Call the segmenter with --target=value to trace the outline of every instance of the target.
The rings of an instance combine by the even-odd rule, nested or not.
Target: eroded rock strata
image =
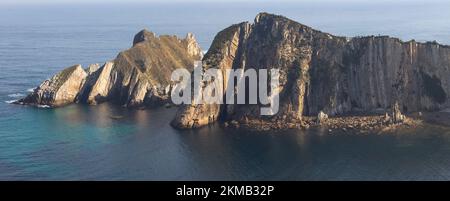
[[[203,70],[214,68],[222,69],[224,76],[227,69],[280,69],[280,87],[275,90],[280,92],[280,110],[275,116],[260,116],[260,109],[267,105],[209,104],[197,104],[181,105],[172,123],[175,128],[187,128],[200,127],[219,120],[230,126],[245,126],[253,128],[271,129],[308,127],[312,125],[321,125],[333,128],[360,129],[382,127],[401,123],[414,124],[412,120],[406,117],[402,113],[439,110],[450,106],[448,98],[450,91],[450,47],[433,42],[421,43],[414,41],[404,42],[398,39],[385,36],[374,36],[350,38],[336,36],[316,30],[281,16],[263,13],[257,15],[253,23],[245,22],[231,26],[218,33],[203,60]],[[133,46],[129,49],[120,53],[115,59],[102,65],[93,64],[85,69],[78,65],[67,68],[44,82],[32,93],[15,103],[39,105],[60,106],[76,102],[92,104],[96,104],[108,101],[128,107],[156,106],[169,102],[170,91],[173,85],[169,78],[173,70],[179,68],[193,69],[194,62],[202,58],[202,52],[192,34],[188,34],[184,40],[173,36],[157,36],[151,32],[143,30],[134,37]],[[224,92],[231,86],[227,86],[229,77],[224,77]],[[359,114],[359,116],[349,116],[349,114]]]
[[[368,114],[380,112],[385,113],[398,102],[394,116],[399,112],[431,111],[449,107],[450,81],[450,47],[433,42],[421,43],[414,41],[404,42],[398,39],[385,36],[374,36],[350,38],[336,36],[316,30],[281,16],[264,13],[259,13],[252,24],[247,22],[233,25],[218,33],[203,60],[203,68],[236,69],[263,69],[280,68],[280,110],[275,116],[260,116],[261,105],[223,105],[185,105],[181,107],[171,125],[179,128],[201,127],[218,120],[229,122],[233,124],[245,123],[249,121],[262,122],[283,122],[283,125],[300,124],[303,116],[317,116],[321,110],[331,117],[352,113],[361,113]],[[379,120],[373,122],[384,122],[381,115]],[[224,93],[227,87],[236,87],[224,85]]]
[[[185,39],[180,39],[175,36],[162,35],[158,37],[154,33],[144,30],[135,35],[133,46],[129,49],[119,53],[115,59],[107,62],[103,65],[93,64],[84,70],[80,65],[67,68],[53,77],[45,81],[31,94],[17,102],[21,104],[46,105],[54,107],[60,106],[76,102],[92,104],[97,104],[107,101],[130,107],[153,106],[160,105],[169,101],[170,90],[172,85],[170,77],[173,70],[179,68],[185,68],[192,70],[195,61],[201,60],[202,52],[193,35],[188,33]]]
[[[47,105],[58,106],[62,106],[73,102],[77,99],[78,93],[81,89],[83,87],[83,83],[87,76],[87,72],[79,65],[76,65],[71,67],[67,68],[53,76],[51,79],[46,80],[37,87],[34,92],[17,102],[25,104]]]

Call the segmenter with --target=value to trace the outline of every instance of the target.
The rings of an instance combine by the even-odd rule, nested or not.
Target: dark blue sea
[[[280,14],[320,30],[343,36],[388,35],[407,40],[434,41],[450,45],[450,3],[442,1],[365,3],[355,3],[330,1],[326,3],[285,3],[252,1],[248,3],[200,3],[60,4],[32,4],[0,5],[0,180],[450,180],[450,129],[431,125],[418,129],[404,130],[388,134],[349,132],[342,133],[337,131],[330,134],[327,130],[313,129],[307,131],[295,130],[272,132],[252,132],[224,128],[218,124],[192,131],[179,131],[169,127],[169,121],[174,117],[175,108],[164,108],[149,110],[130,110],[106,104],[95,106],[72,105],[64,108],[52,109],[13,105],[8,102],[22,98],[42,81],[66,67],[76,64],[102,63],[115,57],[119,51],[129,48],[135,33],[145,28],[160,34],[173,34],[184,37],[187,32],[193,32],[203,49],[207,50],[216,33],[234,23],[253,20],[257,13],[263,11]]]

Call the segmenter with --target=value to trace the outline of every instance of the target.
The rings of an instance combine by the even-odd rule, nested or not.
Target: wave
[[[22,98],[26,96],[26,94],[22,93],[15,93],[11,94],[6,95],[10,98]],[[25,91],[29,93],[33,92],[35,92],[33,91],[37,88],[30,88]],[[9,101],[4,101],[9,104],[14,102],[18,100],[7,100]]]
[[[37,105],[39,104],[35,105],[36,107],[41,108],[51,108],[51,106],[47,105]],[[6,101],[3,101],[8,104],[12,104],[17,101],[19,100],[10,100]],[[22,104],[21,102],[20,104]]]
[[[23,97],[26,95],[21,93],[20,93],[17,93],[13,94],[9,94],[8,97],[14,98]]]
[[[52,108],[48,105],[37,105],[38,108]]]
[[[5,103],[10,104],[11,104],[17,101],[18,100],[7,100],[9,101],[5,101]]]

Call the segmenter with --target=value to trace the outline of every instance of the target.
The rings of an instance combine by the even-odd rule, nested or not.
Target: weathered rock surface
[[[97,104],[98,102],[105,101],[112,87],[111,76],[111,72],[114,65],[114,63],[112,62],[107,62],[99,69],[94,73],[89,76],[84,86],[85,88],[82,95],[81,96],[81,100],[82,102],[86,102],[90,104]],[[87,97],[87,99],[84,98]]]
[[[328,118],[328,115],[323,112],[324,111],[320,111],[317,116],[317,123],[322,124],[320,123],[324,123]]]
[[[392,124],[396,124],[401,123],[405,120],[405,116],[401,113],[400,107],[397,101],[393,106],[392,109],[392,114],[390,119]]]
[[[84,70],[78,65],[64,70],[51,79],[46,81],[34,92],[25,98],[17,102],[23,104],[43,104],[55,107],[75,102],[93,104],[97,104],[107,101],[122,105],[129,107],[143,107],[161,105],[167,103],[169,99],[170,90],[172,85],[170,78],[172,71],[178,68],[185,68],[192,71],[195,61],[201,60],[202,56],[202,52],[193,35],[188,33],[185,39],[181,39],[174,36],[163,35],[158,37],[153,33],[146,30],[143,30],[135,36],[133,43],[133,47],[120,53],[114,60],[107,62],[103,65],[93,64]]]
[[[84,70],[86,71],[88,75],[90,75],[94,73],[101,67],[100,64],[96,63],[97,64],[91,64]]]
[[[217,68],[225,72],[225,70],[233,67],[235,60],[235,58],[238,54],[237,50],[241,41],[242,35],[246,33],[250,27],[248,23],[241,23],[241,24],[230,27],[218,33],[202,62],[204,69],[213,68]],[[182,105],[178,111],[174,119],[171,123],[174,127],[181,128],[194,128],[203,126],[216,121],[219,117],[219,115],[224,108],[220,105],[216,104],[192,104],[188,105]],[[227,83],[228,78],[224,76],[224,83]]]
[[[225,74],[226,69],[280,69],[279,87],[280,107],[279,112],[272,116],[260,116],[260,109],[266,105],[236,104],[198,104],[182,105],[171,124],[178,128],[191,128],[200,127],[219,120],[224,121],[235,127],[248,125],[254,127],[276,129],[284,127],[293,128],[307,127],[319,123],[329,127],[339,128],[341,123],[352,126],[344,129],[359,128],[371,128],[411,121],[401,113],[421,111],[432,111],[450,107],[450,47],[433,42],[421,43],[413,41],[404,42],[398,39],[385,36],[375,36],[350,38],[336,36],[316,30],[281,16],[262,13],[257,15],[253,24],[245,22],[231,26],[218,33],[204,58],[193,34],[188,34],[184,40],[173,36],[158,36],[146,30],[139,32],[135,37],[131,48],[118,54],[117,58],[102,65],[94,64],[85,69],[78,65],[67,68],[50,79],[45,81],[31,94],[16,103],[23,104],[59,106],[76,102],[80,103],[97,104],[107,101],[128,107],[146,107],[168,104],[173,83],[169,80],[172,71],[178,68],[186,68],[192,71],[195,61],[203,58],[203,69],[218,68]],[[387,114],[365,119],[358,117],[336,117],[344,114],[355,113],[366,115],[376,111],[382,111]],[[224,93],[229,88],[228,83],[229,77],[224,77]]]
[[[236,69],[280,69],[280,111],[272,117],[259,116],[262,105],[190,105],[181,107],[172,123],[175,127],[182,128],[200,127],[218,119],[226,121],[235,120],[239,121],[246,117],[253,119],[278,119],[284,115],[289,119],[300,119],[304,116],[315,116],[321,111],[331,116],[355,112],[370,113],[377,110],[387,111],[398,101],[400,109],[404,112],[425,111],[436,110],[450,106],[448,96],[450,92],[450,47],[431,42],[423,43],[412,41],[404,42],[398,39],[385,36],[374,36],[350,38],[336,36],[316,30],[281,16],[264,13],[259,13],[252,24],[246,22],[229,27],[217,34],[211,47],[203,59],[203,68]],[[236,87],[225,85],[223,91],[228,87]]]
[[[44,81],[40,86],[35,89],[33,93],[23,99],[20,100],[16,103],[25,104],[41,105],[56,106],[61,106],[72,103],[77,99],[78,93],[82,87],[83,81],[87,76],[87,74],[80,65],[77,65],[67,68],[49,79]]]

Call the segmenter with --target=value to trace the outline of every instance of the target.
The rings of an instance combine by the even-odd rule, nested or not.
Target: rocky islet
[[[173,36],[158,36],[146,30],[139,32],[134,38],[133,47],[120,53],[115,59],[102,65],[92,65],[85,69],[78,65],[67,68],[50,79],[45,81],[28,96],[16,103],[22,104],[47,105],[55,107],[73,103],[97,104],[104,102],[111,102],[128,107],[150,107],[163,105],[170,102],[170,91],[173,84],[170,80],[170,73],[176,68],[188,68],[191,72],[195,61],[202,59],[203,69],[216,68],[224,71],[228,69],[280,69],[280,110],[276,115],[268,117],[259,115],[259,109],[264,105],[212,104],[189,104],[180,106],[171,124],[177,128],[194,128],[204,126],[217,121],[225,122],[229,126],[247,125],[254,128],[258,127],[271,129],[292,128],[304,128],[314,125],[360,129],[371,128],[381,128],[408,122],[415,125],[414,121],[402,114],[423,111],[435,111],[449,107],[448,95],[450,91],[450,47],[433,42],[421,43],[414,41],[404,42],[398,39],[385,36],[372,36],[351,38],[336,36],[316,30],[282,16],[265,13],[259,13],[253,23],[245,22],[231,26],[218,33],[208,51],[204,56],[193,35],[189,33],[183,40]],[[225,76],[224,83],[229,79]]]

